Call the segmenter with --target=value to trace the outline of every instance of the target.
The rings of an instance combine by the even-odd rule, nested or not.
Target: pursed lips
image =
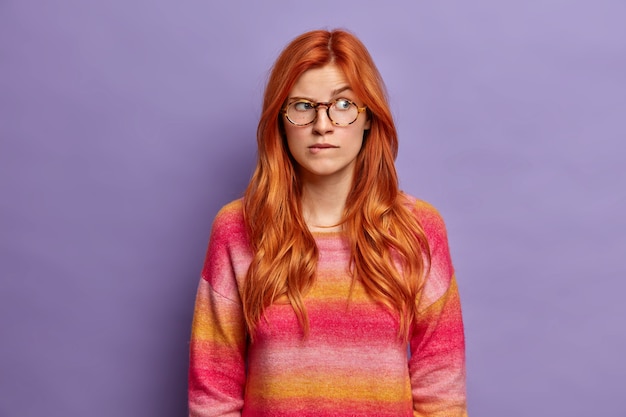
[[[309,146],[310,149],[314,149],[315,148],[320,149],[335,148],[339,147],[334,145],[326,143],[318,143],[320,144],[316,144]]]
[[[328,143],[319,143],[309,146],[308,148],[311,154],[315,155],[328,149],[334,149],[339,147]]]

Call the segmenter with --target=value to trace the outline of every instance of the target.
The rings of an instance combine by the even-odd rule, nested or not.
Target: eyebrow
[[[347,86],[344,86],[332,91],[331,96],[335,96],[342,92],[346,91],[347,90],[351,90],[351,88],[349,85],[345,85]]]
[[[351,90],[351,88],[349,85],[345,85],[336,89],[331,92],[331,97],[337,96],[339,94],[346,91]],[[312,102],[316,101],[308,97],[299,96],[295,96],[293,97],[289,97],[288,100],[304,99]]]

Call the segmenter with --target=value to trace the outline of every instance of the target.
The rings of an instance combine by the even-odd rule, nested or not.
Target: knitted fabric
[[[319,255],[315,284],[304,298],[310,324],[310,335],[305,339],[291,305],[280,300],[268,308],[251,344],[246,333],[241,304],[240,293],[252,255],[244,224],[241,199],[230,203],[216,215],[197,293],[190,348],[189,391],[190,417],[227,416],[292,416],[463,417],[467,416],[465,396],[465,356],[463,327],[459,295],[449,254],[445,225],[437,211],[427,203],[408,197],[429,241],[432,256],[430,268],[419,302],[419,315],[414,324],[408,346],[398,338],[398,318],[386,308],[372,299],[357,281],[350,297],[349,250],[348,242],[341,233],[314,233]]]

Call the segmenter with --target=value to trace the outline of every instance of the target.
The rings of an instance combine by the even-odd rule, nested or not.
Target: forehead
[[[334,92],[350,86],[343,72],[334,64],[328,64],[322,67],[310,69],[304,72],[297,80],[289,94],[292,97],[305,97],[320,100],[326,100]]]

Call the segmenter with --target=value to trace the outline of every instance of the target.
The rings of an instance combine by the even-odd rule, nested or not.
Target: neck
[[[342,230],[341,222],[342,222],[346,202],[352,183],[352,178],[334,179],[303,179],[302,192],[302,208],[304,218],[311,231],[338,231]]]

